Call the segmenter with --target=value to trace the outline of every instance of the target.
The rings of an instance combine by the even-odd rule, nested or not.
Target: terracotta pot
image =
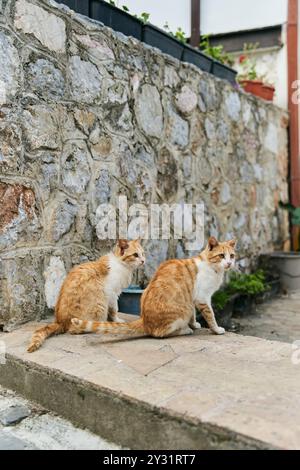
[[[263,95],[262,98],[268,101],[273,101],[275,92],[275,88],[273,86],[269,85],[263,85],[262,87],[262,91]]]
[[[244,88],[245,92],[250,93],[256,96],[261,97],[262,93],[263,82],[258,80],[242,80],[241,83],[242,87]]]
[[[262,81],[256,80],[242,80],[241,83],[245,91],[245,92],[250,93],[265,100],[269,101],[273,101],[275,90],[276,89],[272,86],[264,84]]]

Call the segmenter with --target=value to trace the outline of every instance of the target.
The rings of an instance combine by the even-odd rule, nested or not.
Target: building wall
[[[205,34],[215,34],[252,29],[275,25],[284,24],[287,20],[288,0],[253,0],[249,2],[242,0],[201,0],[201,31]]]
[[[205,207],[205,236],[214,235],[222,240],[237,236],[240,264],[246,268],[256,263],[258,255],[281,247],[289,237],[287,213],[280,208],[279,201],[288,201],[287,115],[275,106],[236,91],[230,84],[164,55],[157,50],[76,15],[65,8],[47,0],[17,0],[4,3],[0,11],[0,323],[6,330],[25,321],[44,317],[53,307],[62,280],[73,265],[105,254],[115,242],[99,240],[98,206],[104,202],[118,206],[119,195],[127,196],[128,204],[141,203],[149,207],[150,203],[203,203]],[[149,240],[144,242],[147,256],[146,268],[140,274],[140,280],[147,281],[161,262],[167,258],[190,256],[185,238],[178,240]]]
[[[276,90],[274,101],[275,104],[287,110],[288,108],[288,75],[287,52],[287,40],[286,25],[283,25],[282,36],[282,46],[268,49],[262,49],[252,54],[253,57],[256,63],[256,69],[259,77],[268,83],[274,85]],[[233,54],[235,60],[234,67],[237,71],[242,73],[242,68],[239,63],[239,58],[241,53]]]

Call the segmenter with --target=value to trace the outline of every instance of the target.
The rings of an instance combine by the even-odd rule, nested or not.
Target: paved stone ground
[[[119,447],[108,442],[85,430],[78,429],[69,422],[49,412],[43,408],[18,396],[12,392],[0,387],[0,450],[32,450],[36,449],[47,450],[78,450],[82,449],[93,450],[104,450],[119,449]]]
[[[292,343],[295,341],[300,340],[300,292],[298,291],[285,296],[281,296],[263,304],[258,307],[256,314],[242,318],[233,319],[237,327],[237,332],[243,335],[259,337],[266,339]]]
[[[0,340],[5,341],[8,354],[6,364],[0,366],[0,383],[4,386],[15,389],[61,415],[124,447],[153,449],[158,448],[192,449],[203,448],[269,448],[300,449],[300,409],[296,404],[300,402],[300,368],[292,360],[293,351],[291,344],[229,333],[221,337],[213,335],[205,328],[192,336],[163,339],[143,338],[117,339],[108,335],[62,335],[49,339],[40,350],[33,354],[27,354],[26,347],[36,324],[30,323],[11,333],[0,333]]]

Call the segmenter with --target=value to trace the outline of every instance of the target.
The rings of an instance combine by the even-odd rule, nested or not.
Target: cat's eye
[[[225,259],[225,255],[223,254],[218,255],[221,257],[219,258]]]
[[[234,259],[235,257],[234,253],[233,255],[232,253],[230,256],[231,259]]]
[[[138,253],[134,253],[133,256],[137,258],[139,257],[139,254]]]

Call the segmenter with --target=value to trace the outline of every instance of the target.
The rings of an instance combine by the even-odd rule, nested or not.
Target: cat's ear
[[[227,242],[229,246],[233,247],[231,248],[236,248],[237,240],[235,239],[233,239]]]
[[[208,241],[208,247],[210,251],[214,249],[217,245],[218,247],[219,242],[217,241],[215,237],[211,236]]]
[[[124,255],[125,251],[125,250],[129,248],[129,244],[127,240],[123,239],[119,239],[117,244],[120,249],[121,255],[122,256]]]

